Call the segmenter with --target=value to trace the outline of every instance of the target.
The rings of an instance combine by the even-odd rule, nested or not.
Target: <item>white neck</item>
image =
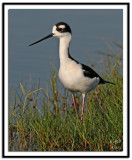
[[[71,39],[71,34],[68,35],[63,37],[60,37],[59,51],[60,61],[60,66],[63,65],[65,65],[65,61],[66,63],[68,59],[68,50]]]

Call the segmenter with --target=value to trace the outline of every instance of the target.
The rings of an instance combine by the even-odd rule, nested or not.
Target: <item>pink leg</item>
[[[72,97],[74,105],[76,112],[77,113],[76,103],[74,95],[72,93]]]
[[[83,115],[85,102],[85,94],[82,94],[83,98],[82,111],[81,116],[81,120],[83,123]]]

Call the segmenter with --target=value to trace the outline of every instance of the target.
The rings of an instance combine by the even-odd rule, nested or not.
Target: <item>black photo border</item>
[[[130,156],[130,142],[129,144],[130,138],[130,117],[130,113],[129,115],[130,107],[130,101],[129,103],[130,97],[130,89],[129,91],[130,83],[130,75],[129,77],[130,71],[130,67],[129,63],[130,53],[129,54],[130,50],[130,22],[129,24],[130,18],[130,3],[103,3],[99,2],[101,3],[2,3],[2,157],[5,158],[129,158]],[[4,43],[5,37],[5,27],[4,25],[5,19],[4,15],[5,7],[6,6],[9,5],[123,5],[127,6],[127,42],[127,94],[128,92],[127,101],[127,138],[127,155],[125,156],[52,156],[49,154],[51,156],[6,156],[5,153],[5,141],[4,143],[5,135],[5,129],[4,124],[5,126],[4,117],[5,112],[4,108],[5,104],[4,100],[6,98],[4,97],[5,93],[5,77],[4,79],[5,74],[5,70],[4,65],[5,57],[4,53],[5,53]]]

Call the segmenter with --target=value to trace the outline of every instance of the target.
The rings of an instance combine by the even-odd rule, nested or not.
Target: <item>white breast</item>
[[[90,78],[88,78],[84,76],[82,68],[80,64],[78,64],[74,61],[70,59],[69,58],[66,64],[67,65],[61,65],[60,68],[59,73],[59,77],[61,81],[64,86],[65,87],[70,90],[73,91],[79,91],[83,93],[83,92],[86,93],[92,90],[97,86],[99,82],[99,78],[96,78],[96,77],[92,79]]]

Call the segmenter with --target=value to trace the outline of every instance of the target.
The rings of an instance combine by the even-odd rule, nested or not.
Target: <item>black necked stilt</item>
[[[65,88],[66,88],[73,92],[71,93],[77,92],[81,92],[83,97],[82,112],[81,117],[81,121],[83,121],[83,116],[85,100],[85,95],[92,90],[96,88],[99,84],[103,84],[108,83],[114,84],[114,83],[103,80],[95,71],[88,66],[85,65],[80,63],[71,57],[70,53],[69,52],[69,46],[72,36],[71,30],[68,24],[67,24],[63,22],[60,22],[56,24],[53,27],[52,33],[38,41],[35,42],[29,45],[30,46],[31,46],[46,39],[50,37],[56,37],[60,39],[59,50],[60,62],[59,77],[61,81]],[[75,108],[76,110],[76,104],[74,96],[74,94],[72,94],[72,96]]]

